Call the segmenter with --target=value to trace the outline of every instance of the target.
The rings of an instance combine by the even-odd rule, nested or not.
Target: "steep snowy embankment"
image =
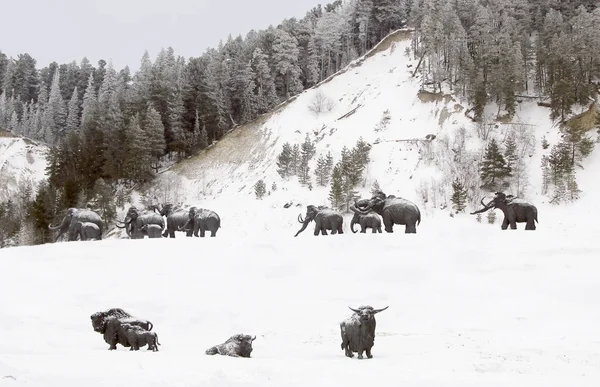
[[[5,137],[0,137],[0,202],[7,200],[17,193],[25,184],[31,183],[34,188],[39,182],[45,178],[45,169],[47,165],[46,157],[47,147],[34,141],[25,138]]]

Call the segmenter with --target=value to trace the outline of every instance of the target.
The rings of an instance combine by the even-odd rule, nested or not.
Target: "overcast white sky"
[[[137,70],[143,53],[147,49],[153,61],[161,48],[173,47],[176,54],[187,58],[200,56],[208,47],[215,47],[222,38],[224,42],[230,32],[234,38],[241,33],[244,38],[249,30],[266,29],[271,23],[275,26],[285,18],[302,17],[313,7],[320,3],[324,5],[332,1],[303,0],[0,0],[0,50],[8,56],[16,57],[20,53],[29,53],[37,62],[37,67],[41,68],[56,60],[58,64],[81,60],[85,56],[95,65],[99,59],[111,60],[117,70],[129,65],[132,71]]]

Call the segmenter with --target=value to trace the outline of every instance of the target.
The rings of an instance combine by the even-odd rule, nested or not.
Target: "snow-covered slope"
[[[44,145],[28,139],[10,136],[6,137],[0,135],[0,202],[7,200],[12,196],[19,192],[19,188],[31,183],[34,192],[38,183],[45,178],[45,169],[47,165],[46,156],[48,148]]]
[[[544,213],[538,231],[500,231],[497,226],[479,225],[469,219],[444,217],[424,223],[417,234],[348,234],[306,239],[264,234],[261,238],[224,232],[215,238],[187,238],[148,240],[113,240],[63,243],[7,249],[1,253],[2,293],[0,304],[0,386],[48,387],[169,386],[364,386],[368,385],[447,386],[596,386],[600,377],[599,333],[600,303],[598,224],[581,222],[576,228],[550,221]],[[116,352],[109,350],[101,335],[92,331],[90,314],[113,307],[122,307],[134,315],[151,320],[160,342],[159,352],[131,352],[120,346]],[[346,359],[340,346],[339,322],[351,314],[349,308],[363,304],[390,308],[377,316],[377,332],[372,360]],[[206,356],[203,351],[237,333],[257,335],[251,359]]]

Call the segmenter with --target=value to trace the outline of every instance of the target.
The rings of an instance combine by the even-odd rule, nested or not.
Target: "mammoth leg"
[[[205,230],[204,228],[200,228],[200,237],[204,238],[205,236]]]
[[[171,238],[175,238],[175,231],[176,230],[172,229],[170,230],[169,231],[169,237]]]
[[[377,233],[377,227],[373,226],[375,227],[370,228],[372,229],[372,233]]]
[[[366,233],[367,226],[363,223],[361,225],[361,229],[360,233]]]
[[[505,217],[501,226],[502,231],[503,230],[506,230],[508,228],[509,222],[507,218]]]
[[[528,219],[526,225],[525,230],[535,230],[536,228],[535,223],[533,219]]]
[[[321,230],[321,234],[324,235],[328,235],[328,234],[325,228],[322,228]]]
[[[515,230],[517,229],[516,220],[517,219],[513,219],[509,221],[510,226],[511,230]]]
[[[363,359],[363,355],[364,349],[363,351],[362,349],[358,351],[358,359]]]
[[[415,224],[407,224],[405,228],[405,233],[416,233],[416,228]]]
[[[343,234],[343,225],[341,222],[338,228],[338,234]]]
[[[388,218],[390,217],[384,217],[383,223],[384,221],[385,231],[388,233],[393,233],[393,223],[391,219]]]
[[[337,227],[335,224],[333,227],[332,225],[331,234],[332,235],[338,234],[337,233]]]
[[[209,236],[213,237],[216,237],[216,234],[217,230],[215,229],[213,230],[209,230],[211,231],[211,235]]]
[[[366,349],[366,354],[367,358],[371,359],[372,358],[373,358],[370,347],[369,349]]]

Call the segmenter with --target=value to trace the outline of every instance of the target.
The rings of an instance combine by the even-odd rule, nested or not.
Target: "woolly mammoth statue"
[[[516,223],[526,223],[525,230],[536,230],[537,214],[537,208],[532,204],[522,199],[516,198],[512,195],[506,195],[502,192],[496,192],[494,198],[485,205],[483,198],[481,201],[483,208],[471,213],[472,215],[482,213],[494,208],[500,209],[504,215],[504,219],[501,226],[501,230],[506,230],[510,224],[511,229],[517,229]]]
[[[68,241],[75,241],[77,236],[75,231],[77,222],[87,222],[95,224],[99,230],[99,239],[102,239],[103,228],[104,226],[103,221],[97,213],[89,209],[69,208],[60,225],[54,226],[49,225],[48,228],[53,231],[58,229],[59,232],[55,239],[55,243],[65,232],[68,232]]]
[[[160,213],[160,215],[166,217],[166,227],[162,236],[167,237],[175,238],[175,231],[185,231],[188,238],[192,236],[193,229],[185,230],[184,227],[188,220],[188,211],[180,208],[175,210],[172,203],[168,203],[163,205],[160,209],[156,206],[153,207],[154,211]]]
[[[420,224],[421,216],[419,208],[413,203],[405,199],[391,195],[387,195],[381,191],[377,191],[373,197],[369,200],[361,200],[350,206],[351,210],[361,215],[368,215],[371,210],[382,216],[386,232],[393,233],[393,224],[405,225],[405,233],[416,233],[416,225]]]
[[[366,233],[366,228],[371,228],[373,233],[382,233],[381,226],[381,219],[379,215],[372,211],[368,214],[364,215],[357,211],[356,207],[365,206],[368,204],[368,200],[362,199],[364,200],[358,201],[355,198],[355,206],[350,208],[354,211],[354,215],[351,221],[350,228],[353,233],[356,233],[354,226],[355,224],[359,224],[361,228],[361,233]]]
[[[87,222],[75,222],[75,238],[79,237],[80,241],[86,241],[91,239],[100,240],[102,235],[101,236],[100,228],[95,223]]]
[[[201,208],[191,207],[188,213],[188,219],[183,227],[178,228],[179,231],[187,231],[192,230],[194,236],[205,237],[205,233],[207,230],[211,232],[211,237],[215,237],[218,229],[221,227],[221,221],[219,215],[215,212],[211,210]],[[201,235],[198,235],[199,231]]]
[[[164,228],[164,221],[161,215],[158,214],[153,211],[151,212],[147,211],[142,213],[135,207],[131,206],[128,211],[123,222],[121,222],[124,226],[117,225],[118,228],[125,228],[128,236],[132,239],[143,239],[145,235],[142,229],[144,225],[152,224],[160,226],[161,233]],[[153,236],[147,235],[151,238]]]
[[[343,234],[343,217],[341,213],[332,209],[322,206],[316,207],[313,205],[308,205],[306,215],[303,220],[300,213],[298,216],[298,222],[303,224],[302,228],[294,235],[296,237],[305,230],[310,222],[314,220],[315,224],[314,234],[315,236],[319,235],[319,231],[323,235],[327,235],[327,230],[331,230],[332,235],[339,233],[339,234]]]

